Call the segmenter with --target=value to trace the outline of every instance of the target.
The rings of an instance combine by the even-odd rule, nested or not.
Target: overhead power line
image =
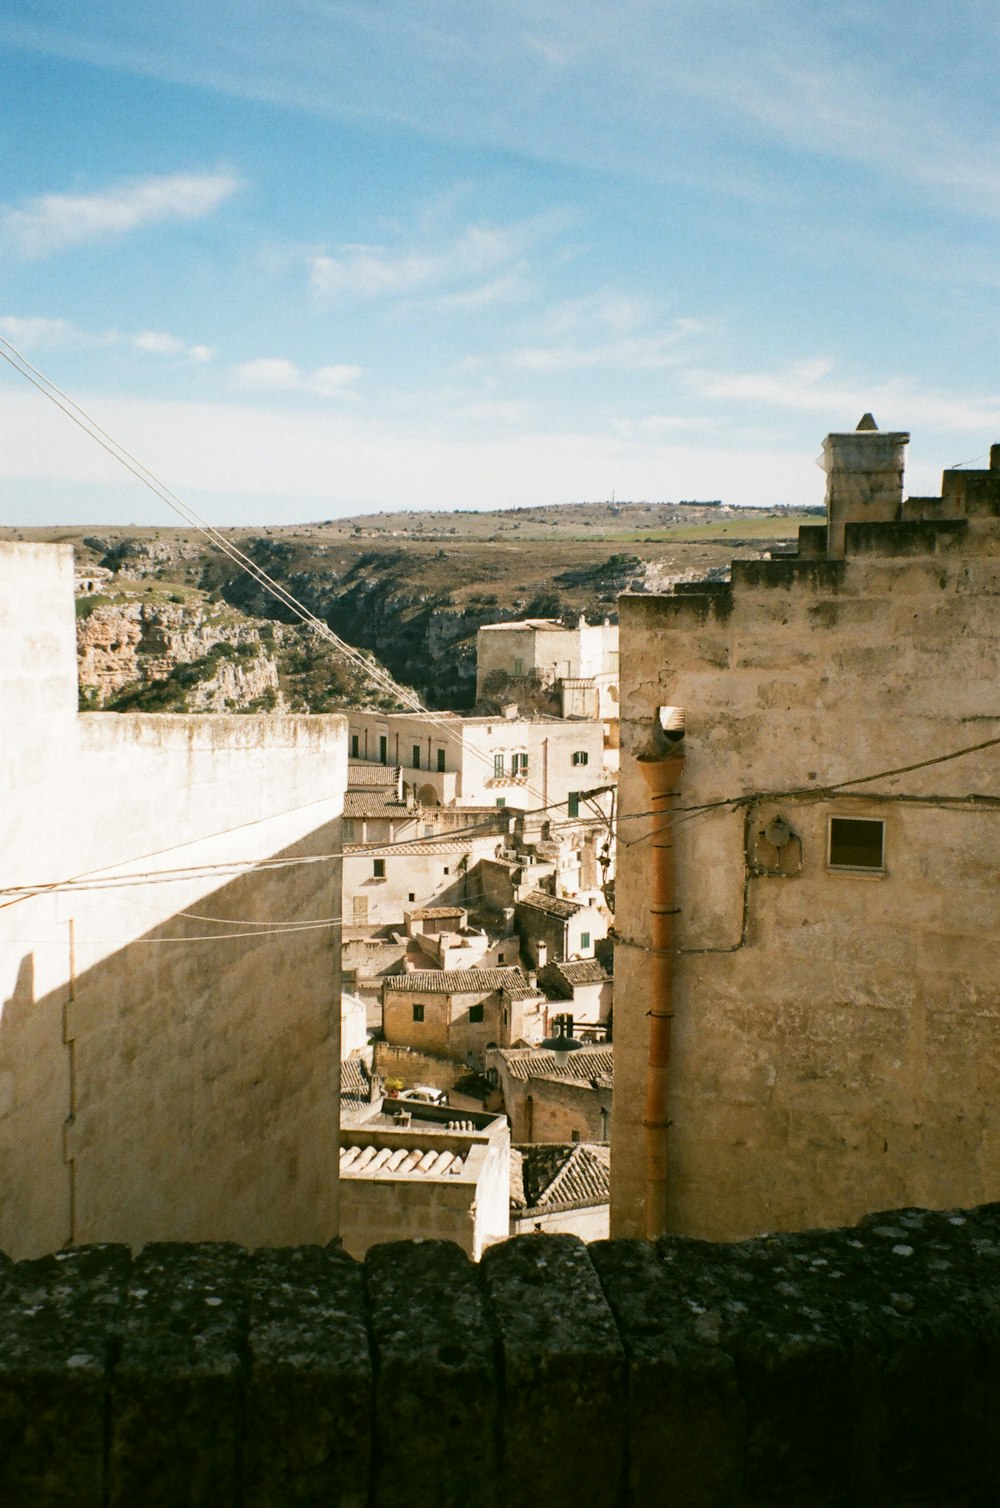
[[[448,719],[426,708],[412,689],[400,686],[391,675],[338,635],[240,547],[203,518],[97,422],[86,410],[36,367],[6,338],[0,335],[0,356],[98,445],[207,540],[305,624],[326,639],[380,691],[405,705],[410,712],[420,714],[440,730],[442,737],[465,745],[461,734]],[[488,767],[491,757],[472,745],[468,751]],[[525,789],[542,802],[545,794],[529,783]]]

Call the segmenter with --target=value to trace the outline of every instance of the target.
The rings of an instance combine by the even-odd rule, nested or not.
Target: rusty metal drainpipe
[[[673,802],[684,765],[684,708],[659,707],[654,717],[652,738],[638,758],[655,816],[652,840],[653,864],[651,917],[650,994],[648,1057],[644,1117],[646,1176],[645,1213],[646,1237],[653,1240],[667,1230],[669,1087],[673,1009],[673,964],[675,907],[672,816]]]

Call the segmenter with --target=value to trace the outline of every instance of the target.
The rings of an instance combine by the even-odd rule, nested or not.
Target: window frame
[[[827,818],[826,864],[827,870],[833,873],[842,873],[866,876],[884,876],[886,872],[886,852],[887,824],[884,818],[849,816],[843,813],[830,813]],[[834,823],[862,823],[868,826],[878,826],[881,830],[880,864],[876,865],[872,864],[853,864],[834,861]]]
[[[386,877],[386,862],[385,858],[373,858],[373,871],[372,878],[378,880],[384,880]]]
[[[571,762],[574,767],[585,766],[589,765],[589,751],[585,750],[578,750],[573,752]]]
[[[493,754],[493,779],[501,779],[505,778],[505,756],[503,752]]]

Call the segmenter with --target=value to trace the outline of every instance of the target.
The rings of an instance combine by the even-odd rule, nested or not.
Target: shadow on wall
[[[237,1240],[250,1246],[330,1240],[336,1232],[339,1035],[341,862],[338,856],[326,862],[247,873],[197,901],[82,973],[74,983],[36,999],[34,953],[25,953],[0,1018],[0,1246],[16,1256],[31,1256],[78,1243],[113,1240],[138,1248],[150,1240]],[[340,852],[339,818],[276,855],[276,860]],[[130,915],[144,898],[140,888],[128,890]],[[78,929],[98,941],[99,922]],[[274,923],[293,923],[296,930],[270,931]]]

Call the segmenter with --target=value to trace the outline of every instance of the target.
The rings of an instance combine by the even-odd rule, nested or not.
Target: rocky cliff
[[[189,586],[170,591],[119,580],[99,592],[78,596],[78,659],[81,706],[92,709],[187,712],[266,712],[329,711],[340,705],[371,700],[361,676],[306,627],[255,620]]]

